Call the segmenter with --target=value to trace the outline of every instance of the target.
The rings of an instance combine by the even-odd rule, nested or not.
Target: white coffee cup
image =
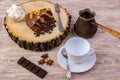
[[[74,38],[70,38],[66,43],[64,47],[65,47],[68,55],[69,59],[75,63],[79,63],[83,62],[86,58],[92,55],[93,55],[95,50],[92,48],[90,46],[89,42],[87,40],[80,37],[72,37]]]

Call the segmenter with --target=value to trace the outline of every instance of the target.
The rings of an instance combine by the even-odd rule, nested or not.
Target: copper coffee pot
[[[114,36],[118,38],[120,38],[120,32],[113,30],[107,27],[97,23],[95,20],[95,15],[96,15],[94,11],[93,11],[88,8],[85,8],[87,9],[80,10],[79,15],[81,16],[79,16],[77,21],[76,22],[74,26],[74,30],[77,35],[82,37],[85,38],[89,38],[93,37],[97,30],[97,28],[99,28],[105,31],[106,32],[107,32]]]

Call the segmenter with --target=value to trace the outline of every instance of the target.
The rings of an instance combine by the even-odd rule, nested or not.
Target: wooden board
[[[42,80],[17,64],[17,60],[21,57],[23,56],[35,63],[37,64],[37,62],[40,58],[41,54],[46,52],[34,52],[26,50],[23,49],[18,47],[18,45],[13,42],[8,36],[3,24],[3,17],[4,19],[6,9],[10,7],[13,3],[18,3],[24,1],[28,1],[26,0],[0,0],[0,80]],[[96,34],[93,38],[89,39],[88,40],[93,48],[95,48],[97,57],[97,61],[95,66],[89,71],[84,73],[78,74],[72,74],[73,77],[71,78],[74,80],[120,80],[120,40],[101,30],[98,30]],[[120,32],[120,0],[51,0],[49,1],[57,2],[68,10],[71,14],[73,16],[72,19],[71,28],[73,25],[78,17],[78,11],[85,8],[90,8],[96,11],[96,21],[100,23],[100,24],[104,24],[104,25],[116,30]],[[50,58],[51,58],[55,61],[53,66],[49,66],[45,65],[40,67],[42,67],[48,71],[48,75],[43,79],[46,80],[66,80],[66,71],[62,68],[59,65],[57,61],[56,56],[58,51],[70,37],[76,36],[73,32],[72,30],[69,36],[59,47],[55,48],[50,51],[48,51]]]

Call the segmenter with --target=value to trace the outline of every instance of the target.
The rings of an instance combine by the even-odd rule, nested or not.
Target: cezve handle
[[[105,26],[99,24],[95,22],[92,22],[92,24],[97,26],[99,28],[107,32],[116,37],[120,39],[120,32],[117,31],[109,28]]]

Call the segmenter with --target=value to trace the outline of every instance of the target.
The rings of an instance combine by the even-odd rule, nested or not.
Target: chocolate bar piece
[[[31,71],[36,65],[34,63],[30,63],[29,66],[28,66],[25,68]]]
[[[42,70],[39,71],[37,75],[38,76],[42,78],[44,78],[44,76],[48,73],[46,71],[42,69]]]
[[[23,57],[21,57],[18,61],[17,63],[28,70],[36,75],[41,78],[44,78],[47,74],[48,72],[40,67],[36,65],[30,61]]]
[[[40,67],[36,66],[35,66],[33,70],[32,68],[32,72],[34,73],[38,73],[41,69],[42,70]]]

